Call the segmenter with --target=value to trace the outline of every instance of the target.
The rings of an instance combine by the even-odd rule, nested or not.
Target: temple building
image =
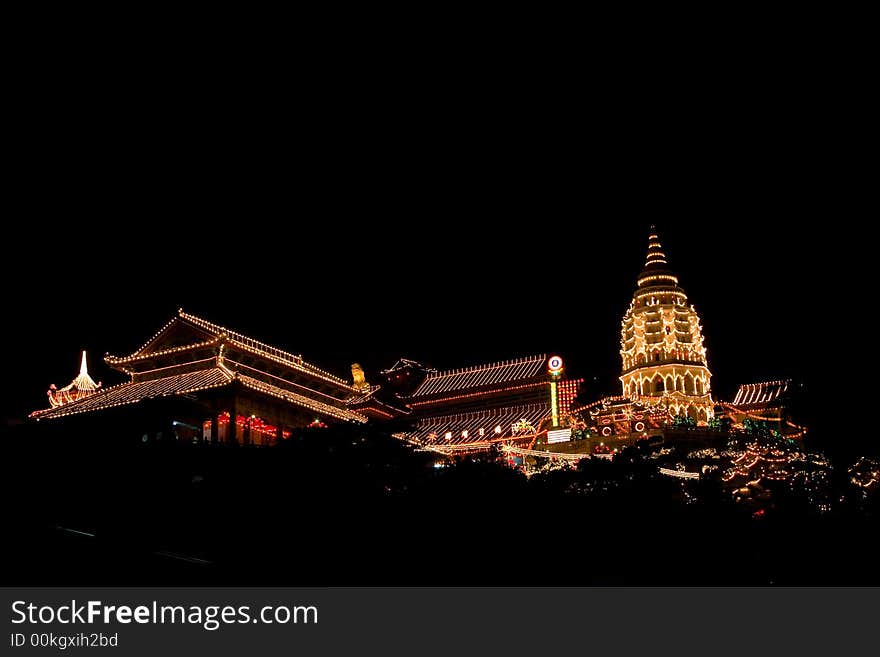
[[[215,443],[269,445],[288,435],[291,428],[339,422],[367,422],[366,416],[349,409],[349,400],[363,396],[362,384],[358,387],[303,360],[302,356],[289,353],[187,313],[181,309],[164,327],[132,354],[125,356],[106,355],[105,362],[129,377],[129,381],[102,390],[88,378],[84,360],[82,373],[69,387],[50,395],[51,407],[32,413],[30,417],[40,421],[50,421],[65,417],[104,414],[150,407],[150,415],[162,420],[149,426],[185,440]],[[145,426],[142,418],[131,427]]]
[[[88,377],[84,355],[81,374],[68,387],[49,390],[50,408],[34,411],[29,417],[40,422],[76,417],[94,417],[125,413],[125,426],[147,439],[160,434],[189,442],[246,445],[272,445],[290,434],[290,429],[341,422],[395,421],[394,434],[420,447],[449,454],[486,451],[499,442],[531,445],[552,431],[562,432],[561,424],[583,382],[564,378],[562,358],[539,355],[443,371],[425,367],[415,361],[403,359],[381,374],[381,383],[371,386],[361,365],[352,364],[352,383],[314,366],[297,356],[182,311],[137,350],[126,356],[105,355],[105,363],[129,377],[129,381],[103,389]]]
[[[562,358],[540,354],[521,358],[442,371],[428,368],[413,360],[401,359],[392,367],[382,372],[384,384],[376,388],[369,397],[352,406],[353,410],[373,417],[402,418],[407,422],[399,435],[419,447],[448,454],[458,454],[485,451],[497,444],[533,445],[554,430],[563,430],[561,423],[578,393],[582,380],[564,379]]]
[[[561,357],[542,354],[448,370],[434,369],[404,358],[369,380],[360,364],[351,365],[351,382],[321,369],[297,356],[179,310],[174,318],[137,350],[126,356],[105,356],[105,363],[129,377],[127,382],[104,389],[89,376],[84,352],[80,374],[66,388],[48,390],[49,408],[33,412],[30,417],[39,421],[129,413],[131,428],[146,427],[143,437],[169,432],[179,440],[236,445],[272,445],[290,434],[291,429],[342,422],[386,422],[388,432],[423,449],[454,455],[509,448],[525,453],[538,449],[569,455],[604,454],[642,439],[671,440],[676,432],[711,433],[724,422],[736,429],[753,428],[755,422],[769,423],[769,429],[786,438],[800,439],[807,431],[790,420],[788,407],[792,389],[790,380],[743,385],[732,404],[715,401],[700,317],[670,268],[656,229],[651,228],[645,265],[637,278],[636,290],[621,323],[621,395],[578,405],[583,380],[567,378]]]

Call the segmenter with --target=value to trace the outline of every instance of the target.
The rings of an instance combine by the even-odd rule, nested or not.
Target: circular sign
[[[551,375],[556,375],[562,372],[563,368],[563,361],[561,357],[557,356],[552,356],[548,362],[548,369]]]

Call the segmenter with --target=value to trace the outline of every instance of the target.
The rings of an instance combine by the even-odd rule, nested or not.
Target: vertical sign
[[[548,362],[548,372],[551,378],[550,388],[551,394],[551,404],[552,424],[553,428],[559,428],[559,410],[557,382],[563,371],[564,365],[562,358],[558,356],[551,356]]]

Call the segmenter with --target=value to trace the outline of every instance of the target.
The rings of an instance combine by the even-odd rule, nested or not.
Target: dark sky
[[[831,129],[820,110],[778,96],[739,96],[723,85],[708,85],[697,95],[668,100],[630,95],[587,99],[549,94],[539,102],[499,103],[472,95],[439,98],[424,92],[388,109],[363,98],[286,104],[262,97],[225,107],[191,99],[125,96],[114,104],[63,113],[40,107],[11,181],[21,201],[7,217],[21,232],[6,244],[22,261],[4,260],[7,314],[5,416],[14,418],[43,405],[48,384],[66,385],[77,372],[80,349],[89,349],[93,377],[111,383],[120,379],[101,364],[101,354],[129,354],[166,322],[179,307],[281,347],[347,377],[350,362],[361,361],[370,377],[403,355],[443,368],[542,352],[558,352],[567,359],[570,373],[589,377],[596,392],[617,391],[619,327],[645,256],[648,227],[656,222],[672,267],[703,319],[716,391],[728,397],[741,382],[788,376],[819,380],[827,341],[846,329],[828,314],[827,303],[846,304],[855,253],[869,241],[852,194],[866,179],[842,151],[853,136],[845,123]]]

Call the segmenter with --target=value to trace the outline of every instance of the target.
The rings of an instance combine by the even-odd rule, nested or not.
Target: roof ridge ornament
[[[59,389],[52,383],[47,393],[51,408],[63,405],[91,395],[98,391],[102,385],[101,381],[96,383],[90,376],[87,367],[87,354],[84,349],[82,352],[80,371],[70,384]]]

